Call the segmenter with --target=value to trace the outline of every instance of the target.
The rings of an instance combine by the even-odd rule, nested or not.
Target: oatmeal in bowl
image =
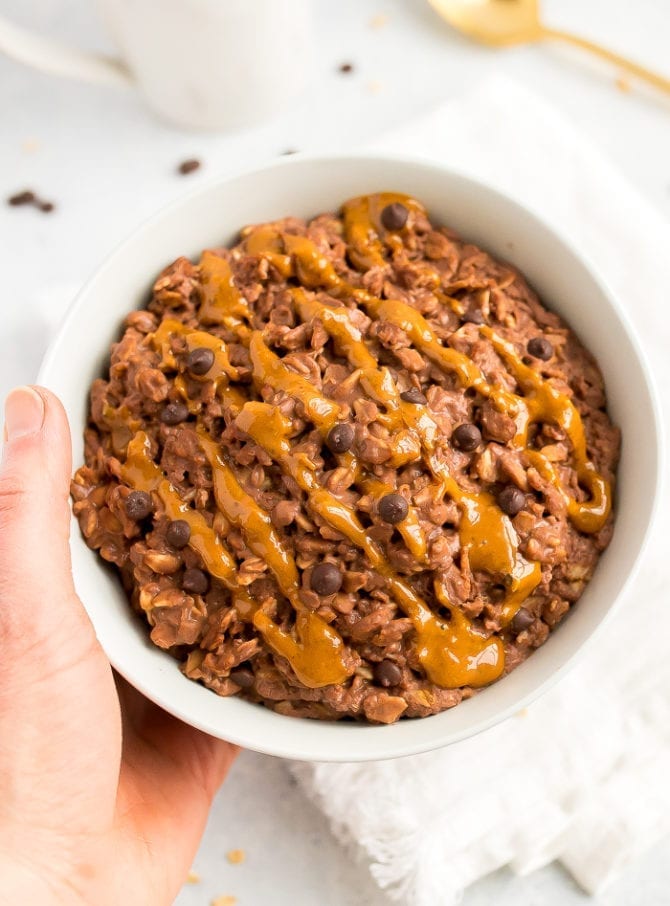
[[[578,601],[613,533],[612,494],[619,453],[619,432],[608,416],[603,381],[596,361],[561,318],[545,307],[519,271],[433,220],[421,199],[393,191],[349,197],[339,209],[307,219],[289,217],[244,227],[235,243],[174,261],[157,277],[147,306],[126,316],[122,338],[113,345],[107,374],[93,382],[84,458],[73,483],[74,508],[87,544],[117,568],[131,605],[145,622],[153,643],[177,659],[185,676],[224,697],[239,696],[288,716],[385,724],[444,712],[508,674],[544,642]]]

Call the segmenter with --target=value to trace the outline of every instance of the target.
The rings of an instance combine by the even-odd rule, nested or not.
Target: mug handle
[[[0,17],[0,51],[15,60],[44,72],[86,81],[91,83],[128,86],[132,84],[132,76],[122,61],[104,55],[80,50],[31,32]]]

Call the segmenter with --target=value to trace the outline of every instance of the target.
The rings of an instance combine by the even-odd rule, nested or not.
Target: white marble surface
[[[422,0],[314,0],[318,26],[319,66],[304,102],[290,114],[253,131],[229,136],[182,134],[152,119],[132,94],[50,79],[0,58],[0,198],[30,186],[58,204],[53,215],[0,206],[0,255],[2,327],[0,334],[0,392],[34,377],[49,332],[74,291],[107,252],[143,218],[203,179],[270,159],[288,147],[308,151],[338,149],[378,135],[460,91],[496,69],[529,84],[579,123],[665,215],[670,216],[670,102],[642,92],[623,93],[614,86],[615,73],[567,49],[549,46],[494,53],[470,45],[443,28]],[[381,906],[389,900],[375,888],[365,868],[337,846],[319,814],[294,787],[280,761],[245,752],[219,796],[195,867],[203,879],[181,892],[178,906],[205,906],[217,894],[235,895],[240,906],[289,906]],[[553,25],[578,30],[662,70],[666,63],[670,28],[666,0],[544,0],[548,18]],[[552,866],[521,880],[501,871],[467,891],[465,905],[571,906],[589,901],[560,870]],[[109,48],[92,7],[77,0],[2,0],[2,12],[23,23],[91,47]],[[613,906],[661,906],[670,902],[670,840],[659,846],[597,902]],[[175,176],[176,163],[191,156],[202,158],[204,169],[186,178]],[[229,865],[224,854],[231,848],[244,848],[248,858],[242,865]],[[347,61],[356,67],[350,76],[339,75],[336,64]],[[371,19],[385,15],[387,23],[372,28]]]

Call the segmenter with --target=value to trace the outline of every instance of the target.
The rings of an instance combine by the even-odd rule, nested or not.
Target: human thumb
[[[68,543],[70,518],[68,497],[71,462],[70,434],[66,416],[60,401],[49,391],[38,387],[19,387],[10,393],[5,404],[4,444],[0,473],[0,648],[5,656],[19,644],[23,649],[38,646],[43,654],[45,642],[51,648],[59,640],[67,640],[68,647],[79,640],[90,646],[92,628],[74,592]]]

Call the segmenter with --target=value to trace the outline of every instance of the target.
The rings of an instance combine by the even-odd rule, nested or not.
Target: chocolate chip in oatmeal
[[[191,529],[188,522],[182,519],[178,519],[171,522],[168,527],[166,533],[166,540],[174,547],[178,549],[184,548],[189,542],[191,535]]]
[[[182,423],[188,418],[189,412],[187,406],[181,402],[170,402],[162,410],[160,414],[160,419],[165,425],[173,426]]]
[[[206,347],[197,347],[190,352],[187,359],[187,366],[189,371],[193,374],[199,376],[205,375],[209,371],[213,365],[215,360],[214,352],[210,349]]]
[[[511,622],[510,627],[513,633],[517,635],[526,630],[534,623],[534,617],[526,608],[521,607],[514,616]]]
[[[424,394],[418,388],[412,387],[400,394],[400,399],[406,402],[418,405],[422,405],[426,404],[427,400]]]
[[[129,518],[135,521],[140,521],[148,517],[153,511],[153,504],[152,499],[149,493],[142,491],[131,491],[125,500],[125,509]]]
[[[197,159],[187,159],[180,163],[178,167],[178,172],[182,175],[187,175],[193,172],[201,167],[201,162]]]
[[[465,423],[456,427],[452,433],[451,438],[452,444],[458,449],[464,452],[472,452],[479,446],[482,440],[482,436],[478,427],[471,423]]]
[[[254,673],[250,668],[241,666],[234,669],[230,672],[230,679],[234,681],[241,689],[251,689],[255,684],[255,677]]]
[[[354,429],[350,424],[342,422],[335,425],[330,429],[326,438],[326,443],[331,452],[339,454],[346,452],[351,448],[354,438]]]
[[[472,309],[465,312],[461,317],[461,321],[463,324],[470,323],[478,325],[481,325],[485,323],[485,319],[483,313],[477,309]]]
[[[517,487],[513,485],[508,485],[501,490],[497,496],[497,501],[500,508],[507,516],[516,516],[526,504],[526,495]]]
[[[182,581],[182,589],[188,593],[202,595],[206,594],[209,588],[209,576],[202,570],[195,567],[185,570]]]
[[[527,352],[535,358],[544,361],[548,361],[552,357],[554,352],[552,344],[544,337],[538,336],[530,339],[527,344]]]
[[[391,231],[396,231],[402,229],[406,224],[408,217],[408,210],[406,206],[398,202],[394,202],[383,208],[380,219],[384,228]]]
[[[381,498],[379,505],[379,516],[386,523],[394,525],[404,520],[409,512],[409,505],[403,496],[397,493],[390,493]]]
[[[402,670],[396,663],[388,659],[385,659],[374,666],[374,677],[376,682],[383,687],[389,687],[398,685],[402,678]]]
[[[342,586],[343,578],[341,571],[332,563],[325,562],[317,565],[312,571],[310,579],[310,588],[317,594],[321,596],[329,596],[338,592]]]

